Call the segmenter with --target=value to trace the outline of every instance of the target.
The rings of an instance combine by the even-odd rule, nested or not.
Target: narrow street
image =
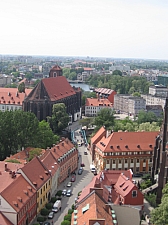
[[[83,145],[77,149],[79,149],[79,154],[81,155],[79,158],[78,168],[80,167],[81,162],[85,164],[84,170],[82,174],[83,175],[78,175],[78,170],[76,172],[76,181],[74,182],[73,183],[71,188],[70,189],[72,190],[72,196],[70,197],[63,197],[61,201],[62,201],[62,207],[61,212],[56,213],[53,219],[54,225],[60,225],[68,211],[74,203],[75,202],[75,198],[82,189],[89,184],[93,177],[93,173],[90,172],[91,157],[88,151],[88,155],[84,155],[84,150],[86,150],[86,147]],[[65,187],[64,188],[64,184],[66,186],[69,181],[70,181],[70,177],[69,176],[58,188],[58,190],[68,189],[70,188]],[[77,140],[81,141],[81,137],[80,136],[79,131],[78,129],[75,133],[75,138],[76,136]],[[53,220],[47,220],[50,222]]]

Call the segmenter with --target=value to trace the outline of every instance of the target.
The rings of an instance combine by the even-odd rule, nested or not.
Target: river
[[[70,83],[71,86],[79,87],[83,89],[85,91],[91,91],[89,87],[90,86],[84,83]]]

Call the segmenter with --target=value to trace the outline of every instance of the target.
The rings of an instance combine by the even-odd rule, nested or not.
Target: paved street
[[[82,161],[85,165],[82,175],[78,175],[76,172],[76,180],[73,184],[71,188],[72,190],[72,196],[70,197],[63,197],[61,201],[62,201],[62,207],[61,212],[56,213],[53,220],[54,221],[54,225],[60,225],[63,220],[64,217],[67,213],[69,208],[74,204],[75,198],[77,196],[78,192],[82,190],[85,186],[89,184],[93,177],[93,175],[90,171],[90,168],[91,158],[88,151],[88,155],[84,155],[84,151],[86,148],[84,145],[80,147],[79,148],[79,152],[81,156],[80,158],[79,156],[79,161],[78,168],[79,168]],[[58,187],[58,190],[63,190],[65,185],[70,181],[70,178],[67,178],[65,182]],[[75,132],[76,139],[77,138],[80,142],[81,138],[78,132]],[[66,189],[68,189],[68,188],[64,188]],[[50,222],[52,221],[51,219]]]

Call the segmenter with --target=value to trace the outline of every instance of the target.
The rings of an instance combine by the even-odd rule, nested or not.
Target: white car
[[[67,192],[67,190],[65,188],[62,192],[62,195],[65,196]]]
[[[48,219],[53,219],[54,215],[54,212],[50,212],[48,216]]]
[[[72,193],[71,189],[70,189],[68,190],[67,191],[66,196],[69,197],[70,197]]]
[[[67,187],[71,187],[72,186],[72,182],[68,182]]]

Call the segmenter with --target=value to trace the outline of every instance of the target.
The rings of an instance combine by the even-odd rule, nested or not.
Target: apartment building
[[[135,173],[144,172],[142,173],[147,173],[151,171],[152,163],[152,158],[153,150],[155,146],[155,140],[159,132],[110,132],[106,131],[106,135],[102,130],[102,127],[91,139],[92,158],[96,167],[99,172],[105,169],[120,170],[124,170],[131,169]],[[101,136],[101,139],[98,137]]]
[[[97,88],[93,90],[95,91],[93,92],[96,92],[98,98],[107,99],[113,104],[114,104],[114,95],[116,95],[116,92],[114,90],[105,88]]]
[[[117,110],[121,110],[119,111],[123,112],[133,115],[138,115],[139,111],[144,110],[146,110],[146,100],[144,98],[140,97],[135,97],[128,95],[120,95],[118,94],[114,96],[114,109]]]
[[[150,86],[149,89],[149,94],[153,96],[158,97],[166,98],[168,95],[168,88],[166,86],[160,85],[156,85],[154,86]]]
[[[85,110],[85,116],[91,117],[96,116],[99,111],[104,108],[108,108],[112,110],[113,110],[113,104],[107,99],[103,99],[97,98],[99,99],[93,98],[88,98],[86,99]]]

